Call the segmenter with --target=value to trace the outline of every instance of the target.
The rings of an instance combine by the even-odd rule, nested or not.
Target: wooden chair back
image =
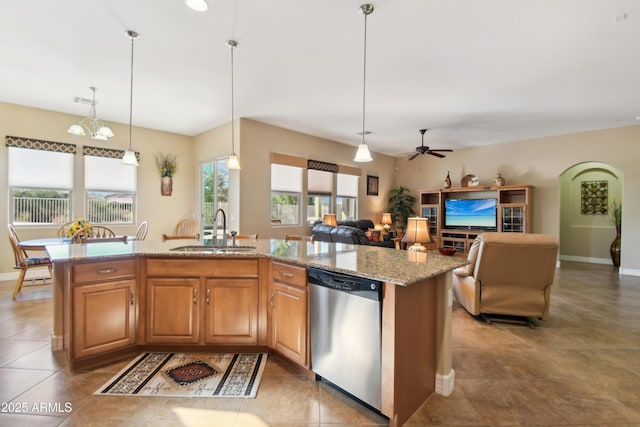
[[[178,239],[200,239],[199,226],[198,222],[193,219],[184,219],[179,221],[174,228],[172,235],[163,234],[162,237],[163,241],[165,240]]]
[[[258,238],[258,234],[256,233],[254,234],[236,234],[236,239],[242,239],[255,240]],[[232,235],[231,234],[227,234],[227,239],[232,239]]]
[[[285,234],[285,241],[295,240],[296,241],[300,241],[313,242],[313,235],[299,235]]]
[[[50,276],[38,279],[33,279],[30,286],[44,285],[49,284],[45,281],[51,278],[52,269],[51,260],[47,257],[29,257],[26,251],[19,246],[20,240],[14,228],[11,224],[8,224],[8,233],[10,242],[14,255],[14,268],[21,270],[14,289],[13,296],[14,301],[22,288],[27,270],[31,268],[44,267],[48,267],[49,275]],[[42,283],[36,283],[36,280],[42,280]]]
[[[92,225],[90,228],[81,229],[71,237],[71,243],[85,243],[108,242],[118,241],[123,242],[128,242],[128,236],[118,236],[109,228],[105,226]]]
[[[62,225],[57,231],[57,237],[62,238],[69,237],[67,234],[67,229],[73,222],[73,220]]]
[[[146,237],[148,229],[148,225],[147,221],[143,221],[139,226],[136,232],[135,239],[138,240],[144,240]]]

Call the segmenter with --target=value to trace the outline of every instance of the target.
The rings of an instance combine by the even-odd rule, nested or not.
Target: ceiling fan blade
[[[420,154],[421,153],[417,153],[415,154],[414,154],[408,159],[409,161],[412,160]]]
[[[438,152],[453,152],[453,150],[451,149],[432,149],[434,150],[429,150],[433,152],[433,151]]]
[[[446,156],[439,153],[433,151],[429,151],[428,154],[432,155],[439,158],[443,158],[446,157]]]

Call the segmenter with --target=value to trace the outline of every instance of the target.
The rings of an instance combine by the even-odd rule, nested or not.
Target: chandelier
[[[95,95],[97,88],[92,86],[91,89],[93,93],[89,115],[90,116],[70,126],[67,132],[73,135],[80,136],[84,136],[88,133],[92,139],[101,140],[107,140],[114,136],[113,131],[96,116],[96,104]]]

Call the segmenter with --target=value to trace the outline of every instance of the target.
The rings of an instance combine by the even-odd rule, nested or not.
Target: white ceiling
[[[133,125],[193,136],[231,120],[230,51],[224,40],[235,39],[239,44],[235,51],[235,117],[245,117],[357,146],[362,128],[363,44],[364,18],[357,11],[363,0],[208,0],[209,10],[201,14],[186,7],[183,0],[0,0],[0,101],[86,116],[90,107],[72,102],[73,96],[91,98],[90,85],[98,86],[98,116],[107,121],[128,123],[131,42],[124,32],[130,28],[143,36],[135,43]],[[458,148],[581,131],[640,124],[640,0],[376,0],[374,13],[368,17],[366,117],[367,141],[373,151],[401,157],[410,153],[420,144],[419,128],[430,128],[424,142],[432,148]]]

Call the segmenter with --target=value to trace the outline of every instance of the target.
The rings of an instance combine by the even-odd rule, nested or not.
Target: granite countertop
[[[410,285],[427,278],[433,277],[467,264],[466,259],[441,255],[436,252],[418,253],[372,246],[322,242],[287,241],[280,239],[259,239],[257,240],[237,240],[237,246],[256,246],[254,250],[231,251],[223,253],[208,251],[199,252],[170,250],[175,247],[198,245],[202,243],[195,240],[143,241],[113,242],[82,244],[67,244],[47,246],[47,250],[53,262],[114,259],[133,256],[187,258],[269,257],[275,260],[290,262],[307,267],[314,267],[383,281],[400,285]]]

